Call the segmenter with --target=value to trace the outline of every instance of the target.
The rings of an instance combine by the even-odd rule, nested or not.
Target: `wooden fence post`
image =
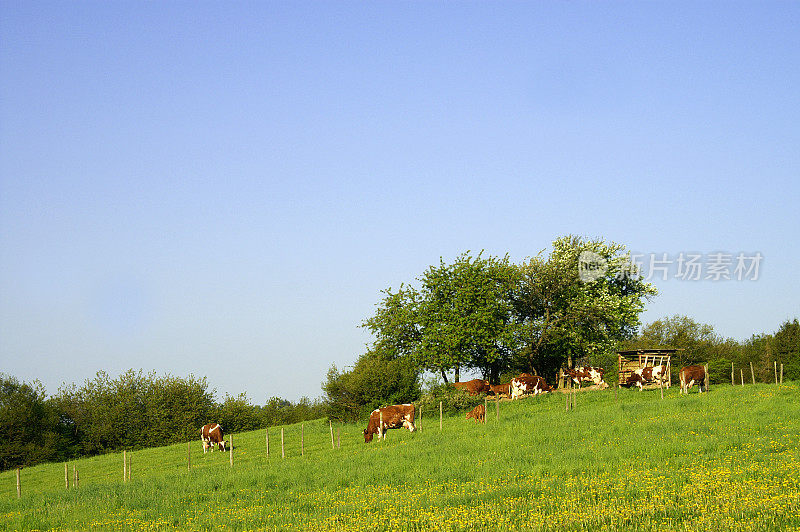
[[[337,426],[337,445],[340,450],[341,447],[341,441],[340,428],[341,427]]]
[[[751,376],[752,384],[755,384],[754,370],[752,361],[750,362]]]
[[[126,450],[123,450],[123,482],[124,484],[127,480],[127,455]]]
[[[229,453],[229,458],[230,466],[233,467],[233,443],[232,434],[230,434],[229,437],[229,446],[230,444]]]
[[[440,415],[440,432],[442,431],[443,415],[442,402],[441,400],[439,405]]]
[[[187,442],[187,470],[191,472],[191,442]]]
[[[734,364],[732,361],[731,366],[731,372],[732,386],[735,385],[734,376]]]
[[[778,362],[774,361],[775,383],[777,386],[778,384],[778,380],[777,367],[777,363]]]
[[[304,423],[301,423],[301,456],[304,456]]]
[[[580,388],[573,385],[572,404],[572,406],[573,410],[576,406],[576,404],[577,390]]]
[[[284,441],[284,429],[282,426],[281,431],[281,450],[282,458],[285,458]]]
[[[20,469],[19,466],[16,470],[16,481],[17,497],[21,499],[21,482]]]
[[[419,418],[418,427],[417,427],[420,432],[422,431],[423,410],[423,407],[421,403],[420,405],[420,411]]]
[[[64,463],[65,471],[65,485],[66,489],[69,489],[69,483],[68,466],[67,462]]]
[[[129,482],[131,480],[132,462],[132,452],[131,455],[128,456],[128,466],[127,470],[128,480]]]
[[[79,473],[75,465],[73,465],[73,471],[74,475],[73,484],[75,488],[79,488]]]
[[[741,385],[744,386],[743,373],[743,369],[740,368],[740,373]]]
[[[266,454],[269,459],[270,450],[269,447],[269,430],[267,426],[266,431]]]
[[[332,421],[329,419],[330,434],[331,438],[332,449],[336,449],[335,448],[334,436],[332,426]]]
[[[567,412],[569,412],[572,407],[572,379],[567,379]]]
[[[783,382],[783,363],[781,363],[780,368],[780,384],[784,383]]]

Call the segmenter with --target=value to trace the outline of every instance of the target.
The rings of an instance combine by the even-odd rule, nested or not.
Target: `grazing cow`
[[[510,386],[511,388],[511,396],[512,400],[520,397],[526,393],[532,393],[535,395],[542,393],[548,392],[552,389],[547,384],[544,378],[537,376],[520,376],[511,380]]]
[[[485,414],[486,410],[484,404],[478,404],[473,410],[466,414],[466,419],[474,418],[476,422],[485,423]]]
[[[504,383],[506,384],[490,385],[489,384],[490,392],[497,396],[504,395],[511,396],[510,383]]]
[[[488,381],[481,379],[473,379],[469,381],[460,382],[456,382],[452,384],[455,388],[467,391],[471,396],[476,396],[482,393],[486,393],[490,390]]]
[[[683,393],[688,394],[691,387],[696,383],[698,383],[699,393],[702,393],[705,383],[707,375],[704,367],[702,366],[693,365],[691,366],[683,367],[680,371],[680,380],[681,388],[680,392]]]
[[[639,391],[642,391],[644,385],[652,381],[663,382],[666,376],[666,365],[658,365],[656,366],[646,366],[636,370],[627,378],[625,386],[630,387],[635,385],[639,387]]]
[[[388,429],[406,427],[411,433],[417,429],[414,425],[415,409],[414,404],[403,404],[401,405],[394,405],[376,409],[371,413],[367,428],[363,431],[365,439],[365,443],[372,441],[374,434],[377,434],[379,438],[385,440],[386,435],[385,431]]]
[[[567,372],[570,378],[578,385],[579,389],[584,381],[588,381],[603,388],[607,388],[608,384],[603,381],[604,370],[598,367],[582,366],[582,367],[570,369]]]
[[[209,448],[213,451],[215,446],[221,451],[225,451],[225,443],[221,426],[217,423],[213,423],[204,425],[201,430],[201,438],[203,445],[204,455]]]

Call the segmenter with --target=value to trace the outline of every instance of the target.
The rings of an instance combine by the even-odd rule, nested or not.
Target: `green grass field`
[[[203,455],[199,439],[192,443],[192,470],[187,472],[187,443],[134,452],[131,482],[123,484],[121,453],[75,461],[80,477],[79,488],[64,488],[64,464],[49,464],[22,470],[22,499],[16,497],[15,471],[0,473],[0,530],[371,530],[377,528],[396,530],[800,530],[800,382],[781,385],[717,386],[709,394],[680,396],[674,386],[661,401],[659,391],[620,390],[616,402],[613,390],[578,393],[576,410],[565,412],[565,397],[559,393],[500,404],[499,423],[491,406],[485,427],[466,421],[463,416],[445,418],[441,433],[437,415],[425,411],[421,433],[390,430],[387,441],[364,444],[361,432],[366,424],[341,426],[341,449],[332,450],[328,423],[322,420],[305,423],[305,456],[300,456],[300,425],[285,426],[287,459],[280,457],[280,428],[270,428],[270,457],[266,456],[264,430],[234,435],[234,464],[231,468],[227,452]]]

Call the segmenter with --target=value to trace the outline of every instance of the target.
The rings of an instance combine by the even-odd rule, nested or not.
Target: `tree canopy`
[[[496,382],[501,372],[511,369],[523,369],[549,375],[569,359],[582,359],[613,350],[618,342],[633,335],[638,327],[645,300],[657,294],[655,288],[632,272],[629,258],[622,245],[568,235],[555,240],[550,255],[539,254],[520,265],[512,264],[507,256],[502,258],[464,253],[449,265],[441,259],[438,265],[429,267],[419,279],[419,288],[402,285],[398,291],[387,290],[374,315],[363,323],[376,337],[371,348],[393,358],[401,357],[418,369],[439,373],[447,383],[447,372],[451,370],[458,381],[461,369],[476,370]],[[579,268],[590,260],[596,268],[587,276],[580,277]]]

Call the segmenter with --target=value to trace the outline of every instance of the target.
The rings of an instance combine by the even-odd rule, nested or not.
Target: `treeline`
[[[273,396],[264,406],[253,405],[244,393],[237,396],[226,396],[222,402],[216,402],[205,378],[164,376],[130,370],[115,378],[102,371],[81,386],[73,385],[62,387],[55,396],[48,397],[40,382],[24,383],[14,377],[0,374],[0,442],[0,470],[50,461],[60,461],[124,449],[137,449],[191,440],[199,437],[200,427],[209,422],[219,422],[227,432],[238,432],[318,418],[327,415],[324,403],[303,398],[295,404]]]

